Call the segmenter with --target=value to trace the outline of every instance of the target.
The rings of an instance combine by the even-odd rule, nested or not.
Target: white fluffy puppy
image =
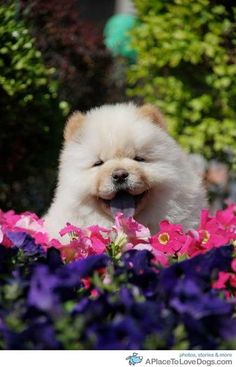
[[[115,212],[122,212],[127,216],[132,216],[138,221],[148,227],[153,234],[158,231],[158,223],[165,218],[174,223],[180,223],[187,229],[197,225],[200,211],[205,203],[205,193],[200,179],[193,169],[187,156],[172,138],[167,134],[161,113],[157,108],[150,105],[138,106],[131,104],[125,104],[107,105],[93,109],[85,114],[77,112],[70,117],[66,125],[64,133],[65,140],[60,159],[59,175],[58,184],[54,199],[45,218],[46,227],[52,237],[59,237],[58,231],[64,227],[67,222],[82,227],[96,224],[109,227],[113,224]]]

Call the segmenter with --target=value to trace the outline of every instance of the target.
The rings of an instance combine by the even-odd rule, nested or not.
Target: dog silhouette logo
[[[129,365],[133,365],[133,366],[137,364],[142,362],[143,358],[142,356],[138,356],[138,353],[134,352],[133,353],[132,355],[127,357],[127,358],[125,359],[129,361]]]

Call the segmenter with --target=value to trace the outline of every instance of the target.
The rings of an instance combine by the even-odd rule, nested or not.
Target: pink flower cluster
[[[5,246],[10,247],[12,242],[8,239],[7,234],[8,231],[19,232],[25,232],[29,234],[34,238],[36,243],[43,245],[49,244],[49,237],[44,227],[43,220],[39,218],[36,214],[29,212],[25,212],[21,214],[17,214],[12,210],[5,213],[0,210],[0,245],[2,242]]]
[[[159,226],[159,230],[156,234],[151,235],[149,229],[137,222],[132,218],[126,218],[123,214],[119,213],[116,217],[113,227],[109,229],[96,225],[82,229],[70,224],[60,231],[61,237],[68,238],[67,244],[63,244],[57,239],[50,238],[44,227],[43,219],[38,218],[36,214],[27,212],[21,214],[17,214],[13,211],[4,212],[0,211],[0,242],[9,247],[11,246],[11,242],[7,235],[8,231],[19,232],[25,232],[29,234],[34,238],[36,243],[41,245],[45,249],[54,246],[60,251],[63,259],[68,262],[95,254],[100,254],[106,252],[111,245],[116,250],[114,254],[118,257],[125,251],[132,249],[142,250],[146,249],[152,252],[157,263],[163,266],[167,266],[172,259],[179,260],[192,257],[206,252],[213,248],[236,242],[236,204],[230,204],[226,209],[218,211],[212,217],[207,209],[203,210],[201,215],[199,228],[186,231],[178,224],[173,224],[166,220],[162,221]],[[232,263],[232,273],[220,273],[219,278],[212,286],[216,288],[226,288],[226,283],[236,287],[236,258]]]

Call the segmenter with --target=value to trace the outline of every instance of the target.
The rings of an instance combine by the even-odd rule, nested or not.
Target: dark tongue
[[[129,194],[125,192],[119,192],[110,202],[110,203],[111,212],[114,218],[118,212],[122,212],[126,217],[133,217],[135,212],[135,201],[132,195]]]

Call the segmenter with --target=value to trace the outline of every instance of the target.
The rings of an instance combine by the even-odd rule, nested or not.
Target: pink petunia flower
[[[204,253],[215,247],[219,247],[227,244],[231,242],[236,239],[236,224],[235,205],[232,205],[223,210],[217,211],[215,216],[213,217],[209,215],[208,209],[202,210],[200,224],[199,228],[196,230],[191,230],[187,233],[193,238],[193,240],[189,247],[188,254],[191,257],[201,253]]]
[[[148,228],[134,220],[132,217],[127,218],[122,214],[124,213],[118,213],[116,216],[115,220],[115,224],[113,228],[116,233],[122,232],[123,233],[127,236],[127,240],[135,245],[135,244],[142,243],[147,243],[149,239],[150,235],[150,232]]]
[[[66,227],[61,230],[60,233],[63,236],[69,233],[71,240],[67,245],[62,245],[59,249],[64,260],[69,261],[84,258],[90,255],[103,253],[106,249],[106,247],[110,241],[109,237],[108,235],[110,231],[103,227],[97,225],[89,227],[82,229],[68,223]]]
[[[74,235],[74,237],[78,237],[82,234],[82,230],[80,228],[70,224],[71,223],[67,223],[65,228],[64,226],[64,228],[60,230],[59,234],[62,236],[67,235],[65,234],[69,234],[73,237]]]
[[[226,282],[228,282],[230,278],[230,274],[226,272],[219,272],[218,277],[218,279],[213,283],[212,287],[215,289],[222,289],[226,288]]]
[[[17,214],[12,210],[5,213],[0,210],[0,228],[3,235],[8,231],[21,232],[25,232],[31,235],[35,240],[36,244],[43,244],[48,243],[49,237],[45,228],[44,227],[44,223],[42,219],[38,218],[36,214],[28,212],[25,212],[21,214]],[[9,247],[11,245],[4,235],[2,242],[4,241],[4,245]]]
[[[96,225],[92,226],[91,226],[85,229],[85,233],[86,235],[91,241],[92,246],[96,254],[100,254],[106,251],[106,247],[110,242],[109,233],[110,235],[110,230],[109,230],[106,228]]]
[[[232,260],[231,266],[232,270],[236,273],[236,258]]]
[[[224,291],[226,298],[235,297],[236,295],[236,274],[234,274],[226,272],[219,272],[218,277],[218,279],[212,284],[212,288],[221,290],[225,290]]]
[[[0,229],[0,244],[3,242],[4,234],[1,228]]]
[[[190,244],[192,240],[191,237],[185,234],[181,225],[176,224],[172,224],[166,220],[160,223],[160,231],[155,235],[150,238],[150,242],[154,249],[169,255],[181,255],[187,252]]]

